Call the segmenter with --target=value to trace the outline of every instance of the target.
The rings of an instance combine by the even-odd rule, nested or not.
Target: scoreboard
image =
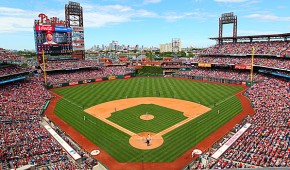
[[[36,48],[37,54],[42,54],[42,50],[46,54],[56,55],[67,54],[71,54],[72,52],[72,28],[67,27],[63,26],[43,25],[35,25],[35,36]]]

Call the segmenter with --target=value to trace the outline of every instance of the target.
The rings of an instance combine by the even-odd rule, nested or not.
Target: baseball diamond
[[[61,88],[52,90],[63,98],[56,104],[54,113],[75,129],[81,133],[92,142],[120,162],[172,162],[220,127],[242,111],[240,100],[233,95],[244,89],[240,87],[197,82],[172,78],[134,78],[127,80],[117,80],[66,88]],[[141,104],[153,104],[172,109],[181,111],[186,119],[162,131],[158,131],[153,133],[159,133],[163,140],[162,145],[148,150],[138,149],[130,144],[130,138],[138,133],[149,132],[145,127],[138,132],[134,133],[123,127],[109,120],[111,115],[123,110]],[[166,119],[151,125],[154,126],[162,126],[169,123]],[[142,110],[138,113],[146,114],[146,111]],[[138,126],[138,124],[132,124],[133,128]],[[157,117],[157,113],[150,113]],[[221,114],[216,114],[218,109]],[[174,114],[170,116],[176,116],[179,114]],[[135,117],[140,120],[139,115]],[[85,115],[86,120],[82,120]],[[102,161],[101,154],[99,159]],[[152,138],[154,142],[154,134]],[[151,146],[155,146],[153,142]]]

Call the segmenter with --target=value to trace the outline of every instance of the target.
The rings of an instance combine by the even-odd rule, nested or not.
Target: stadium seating
[[[199,157],[208,160],[208,164],[202,164],[202,162],[198,160],[195,164],[190,166],[191,169],[219,169],[242,168],[265,167],[290,167],[290,114],[290,82],[286,80],[271,77],[261,83],[256,84],[246,91],[246,94],[253,104],[256,114],[248,120],[252,124],[248,130],[217,160],[212,158],[210,158],[214,151],[207,152]]]
[[[181,71],[177,73],[180,75],[198,76],[207,77],[213,77],[227,79],[243,81],[247,81],[250,79],[249,74],[250,76],[249,72],[243,72],[236,70],[226,70],[210,69],[196,68],[189,71]],[[255,73],[253,76],[253,80],[258,81],[260,81],[264,79],[264,76]]]
[[[8,169],[17,168],[29,164],[40,166],[61,161],[69,160],[67,154],[63,148],[59,144],[50,134],[46,129],[42,127],[39,123],[41,119],[40,112],[47,100],[51,98],[50,94],[47,91],[42,85],[43,80],[39,77],[33,77],[23,82],[19,82],[3,86],[0,90],[0,101],[1,105],[0,112],[0,153],[0,161],[1,159],[0,169]]]
[[[225,158],[263,167],[289,167],[290,165],[290,119],[290,99],[290,82],[274,78],[270,78],[262,83],[256,84],[245,93],[253,103],[256,114],[252,118],[250,122],[252,125],[246,133],[224,154]]]
[[[0,77],[3,77],[9,75],[18,74],[20,73],[32,71],[33,70],[29,67],[25,68],[15,65],[4,65],[3,67],[3,64],[1,68],[0,66]]]
[[[230,43],[224,43],[221,47],[217,44],[211,47],[205,49],[200,52],[203,54],[223,54],[221,55],[228,54],[252,54],[252,47],[254,47],[255,51],[254,50],[255,54],[262,55],[276,55],[278,56],[285,53],[286,50],[290,47],[290,43],[286,41],[272,41],[268,42],[251,42],[253,43],[248,42]]]
[[[223,64],[232,64],[232,65],[236,64],[251,65],[251,61],[252,61],[250,57],[244,58],[246,57],[227,57],[223,56],[219,57],[207,56],[198,56],[200,57],[193,58],[189,61],[192,62],[197,62],[195,63],[202,62],[208,63]],[[257,57],[255,57],[254,60],[254,65],[259,66],[261,66],[273,68],[286,69],[290,70],[290,59],[276,58]]]
[[[78,68],[95,67],[99,65],[97,62],[94,61],[84,60],[69,61],[71,60],[67,61],[50,61],[46,63],[46,69],[47,71],[56,70],[64,70],[69,69],[69,70]],[[42,70],[43,69],[43,65],[41,65]]]
[[[92,79],[105,77],[113,75],[124,75],[132,72],[124,66],[116,66],[114,67],[99,67],[99,69],[97,70],[91,70],[93,69],[85,70],[76,70],[68,72],[63,72],[59,73],[59,72],[48,73],[47,78],[47,82],[51,83],[51,84],[68,82],[75,81],[79,81],[88,79]]]

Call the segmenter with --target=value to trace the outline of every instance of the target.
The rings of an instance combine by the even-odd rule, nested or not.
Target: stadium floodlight
[[[219,44],[222,44],[223,40],[222,41],[223,29],[223,25],[226,24],[233,24],[233,40],[234,44],[237,40],[236,37],[237,39],[237,16],[232,12],[228,12],[230,13],[223,13],[219,19]]]

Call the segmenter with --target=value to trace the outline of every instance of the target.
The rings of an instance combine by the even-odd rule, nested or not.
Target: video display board
[[[67,54],[71,54],[72,52],[72,28],[67,27],[63,26],[42,25],[35,25],[35,38],[37,54],[42,54],[42,50],[46,54],[56,55]]]
[[[74,26],[76,27],[72,27],[72,43],[73,51],[80,51],[85,50],[84,43],[84,28],[82,27],[78,27]]]

